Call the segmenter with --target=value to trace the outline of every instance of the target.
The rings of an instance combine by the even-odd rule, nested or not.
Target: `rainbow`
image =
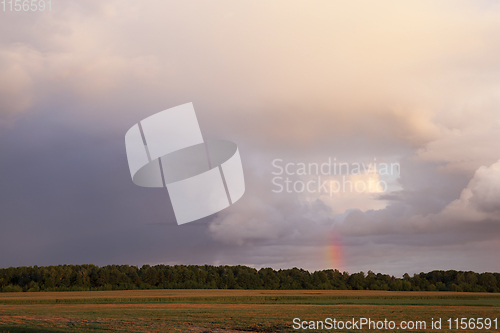
[[[325,249],[325,256],[327,263],[327,267],[330,268],[340,270],[338,271],[343,272],[344,265],[343,261],[344,257],[342,244],[339,237],[337,233],[333,232],[332,233],[329,238],[329,243]]]

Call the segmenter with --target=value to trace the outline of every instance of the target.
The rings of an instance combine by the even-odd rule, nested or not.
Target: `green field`
[[[292,328],[294,318],[310,321],[324,320],[329,317],[344,321],[365,317],[373,320],[406,321],[427,321],[426,330],[412,330],[430,332],[450,332],[445,321],[449,318],[500,318],[500,294],[477,293],[439,292],[343,291],[205,290],[138,290],[134,291],[0,293],[0,332],[107,332],[111,331],[138,332],[298,332]],[[430,319],[442,318],[443,326],[441,330],[430,330]],[[482,332],[499,332],[493,328]],[[464,331],[454,329],[453,332]],[[402,330],[388,330],[384,332]]]

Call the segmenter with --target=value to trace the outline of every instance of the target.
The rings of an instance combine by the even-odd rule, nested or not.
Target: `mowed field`
[[[209,290],[141,290],[135,291],[9,293],[0,293],[0,332],[124,332],[298,332],[293,327],[293,318],[299,318],[303,321],[323,321],[328,318],[344,321],[358,321],[363,317],[376,321],[385,319],[399,323],[403,321],[426,321],[426,329],[411,330],[415,332],[457,332],[462,330],[448,328],[447,318],[487,318],[500,320],[500,294],[443,292],[338,291]],[[431,329],[431,318],[442,320],[442,329]],[[481,332],[500,332],[494,326],[489,329],[482,329]],[[388,329],[383,332],[402,332],[408,330]],[[322,331],[352,331],[348,330],[327,330]]]

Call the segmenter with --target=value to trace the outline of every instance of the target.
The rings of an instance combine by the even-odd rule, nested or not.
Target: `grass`
[[[462,317],[473,318],[495,318],[500,316],[500,295],[482,293],[423,292],[351,291],[289,291],[249,290],[142,290],[138,291],[8,293],[0,294],[0,333],[17,332],[145,332],[292,332],[293,319],[297,317],[306,320],[323,320],[328,317],[343,320],[366,317],[376,320],[425,320],[430,323],[431,318],[443,318],[443,322],[450,318]],[[443,329],[435,332],[447,332]]]

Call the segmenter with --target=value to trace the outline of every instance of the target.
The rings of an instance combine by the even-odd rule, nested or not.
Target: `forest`
[[[94,265],[60,265],[43,267],[13,267],[0,269],[0,291],[5,292],[71,291],[86,291],[150,289],[259,289],[282,290],[373,290],[410,291],[450,291],[473,292],[500,292],[500,273],[476,273],[471,271],[439,270],[412,275],[405,274],[400,278],[370,271],[351,274],[334,269],[322,270],[311,273],[306,270],[297,268],[275,270],[271,268],[257,269],[245,266],[178,265],[144,265],[140,267],[125,265],[110,265],[102,267]]]

